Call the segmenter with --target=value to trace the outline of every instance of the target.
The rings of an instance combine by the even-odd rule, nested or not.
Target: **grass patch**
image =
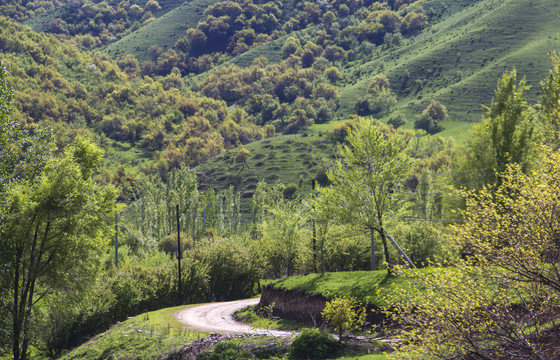
[[[241,321],[257,328],[287,330],[301,330],[308,327],[307,325],[294,321],[268,315],[258,310],[258,305],[252,305],[235,312],[235,318]]]
[[[83,359],[153,359],[160,358],[166,353],[175,348],[186,344],[199,338],[207,336],[207,333],[189,330],[185,326],[174,318],[174,314],[185,306],[181,306],[145,313],[116,324],[105,332],[96,336],[86,343],[64,355],[60,360]]]
[[[393,290],[398,288],[405,289],[410,289],[410,286],[404,276],[400,275],[388,275],[387,270],[379,270],[375,271],[367,271],[341,272],[295,276],[271,282],[267,285],[277,289],[300,290],[310,294],[319,294],[329,299],[345,295],[349,295],[354,297],[361,302],[376,306],[381,306],[386,305],[383,294],[388,294]],[[403,270],[406,271],[432,271],[429,269],[418,269],[416,270]]]
[[[145,26],[115,42],[108,45],[103,51],[116,59],[120,54],[133,54],[138,60],[143,61],[148,59],[147,51],[151,45],[156,44],[165,50],[173,48],[174,44],[181,38],[186,36],[187,29],[194,28],[202,17],[204,10],[219,0],[192,0],[183,3]]]
[[[112,141],[105,146],[106,152],[104,158],[104,163],[110,170],[115,171],[118,165],[126,164],[126,171],[133,173],[138,173],[138,167],[152,160],[153,154],[153,150],[136,147],[128,143],[116,141]]]

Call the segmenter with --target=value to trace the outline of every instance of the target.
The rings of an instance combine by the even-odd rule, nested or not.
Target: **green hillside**
[[[482,112],[481,104],[489,104],[498,78],[506,70],[516,67],[519,73],[527,77],[527,82],[533,88],[526,94],[531,101],[536,101],[539,93],[539,81],[543,79],[551,65],[547,54],[559,47],[557,32],[560,21],[560,3],[549,0],[532,1],[516,0],[485,0],[466,7],[472,1],[428,1],[425,7],[436,13],[441,13],[431,27],[416,37],[406,40],[400,48],[383,51],[371,61],[344,69],[346,75],[359,74],[359,80],[340,89],[343,113],[351,112],[353,99],[357,96],[364,93],[372,76],[383,71],[390,80],[393,88],[398,94],[398,111],[408,115],[409,123],[414,122],[410,114],[418,113],[433,99],[439,100],[446,106],[451,117],[456,120],[478,121]],[[451,129],[457,124],[449,122],[447,134],[462,136]]]
[[[205,191],[212,189],[226,189],[230,186],[234,186],[236,191],[241,192],[242,206],[243,213],[249,211],[250,201],[260,179],[270,183],[280,182],[286,185],[293,184],[299,186],[296,195],[301,195],[311,191],[311,181],[316,178],[318,172],[326,161],[332,160],[336,154],[335,146],[324,137],[312,136],[304,137],[300,135],[287,135],[256,141],[244,147],[251,152],[244,168],[241,164],[234,164],[232,159],[237,149],[230,150],[207,161],[195,168],[199,180],[200,190]]]
[[[76,16],[76,11],[77,7],[76,4],[69,3],[64,5],[56,7],[49,11],[37,15],[25,21],[24,23],[29,26],[35,31],[40,32],[49,32],[52,20],[59,18],[68,22],[71,22],[71,17]],[[162,0],[157,3],[162,8],[153,15],[159,16],[163,15],[181,5],[185,1],[181,0]],[[111,1],[109,6],[115,6],[119,3],[116,1]],[[143,1],[139,4],[142,5],[147,1]]]
[[[207,7],[219,1],[220,0],[193,0],[183,2],[182,5],[170,11],[156,20],[142,27],[138,30],[119,40],[107,46],[103,51],[112,56],[116,57],[121,54],[132,54],[141,61],[147,59],[147,50],[152,45],[157,45],[164,49],[171,48],[179,38],[184,37],[187,29],[191,27],[195,27]]]
[[[354,103],[357,98],[364,95],[371,78],[381,72],[387,75],[399,99],[394,111],[404,114],[410,127],[416,117],[432,98],[441,101],[448,109],[451,119],[445,126],[444,135],[461,136],[470,125],[460,123],[464,121],[478,121],[483,111],[481,104],[489,104],[498,78],[506,70],[516,67],[519,73],[524,74],[532,87],[527,95],[530,101],[536,101],[539,93],[539,81],[543,79],[549,68],[548,53],[559,48],[557,30],[560,23],[560,4],[552,0],[478,0],[428,0],[422,4],[428,17],[428,28],[416,35],[403,38],[399,46],[378,46],[365,51],[360,47],[355,49],[355,58],[335,63],[345,77],[337,86],[341,97],[338,117],[344,118],[355,112]],[[141,59],[145,58],[147,48],[154,43],[168,49],[182,36],[187,28],[195,27],[202,14],[202,9],[215,1],[211,0],[197,0],[185,4],[128,36],[108,46],[105,51],[112,55],[131,53]],[[314,38],[325,25],[319,24],[306,29],[293,32],[278,39],[258,46],[223,63],[218,68],[234,64],[243,67],[249,66],[256,57],[265,56],[272,62],[279,62],[281,58],[281,48],[287,38],[295,36],[304,44]],[[207,74],[203,73],[192,79],[196,82],[206,78]]]

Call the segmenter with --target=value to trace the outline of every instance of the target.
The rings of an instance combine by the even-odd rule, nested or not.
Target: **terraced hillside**
[[[346,75],[359,74],[358,80],[341,88],[342,113],[351,112],[352,99],[366,90],[371,77],[380,72],[385,72],[398,95],[398,111],[408,115],[409,125],[414,120],[411,115],[419,113],[433,98],[445,104],[453,120],[443,126],[448,130],[444,134],[460,137],[460,130],[464,128],[458,121],[478,121],[483,110],[480,104],[489,104],[498,78],[504,71],[515,67],[519,73],[526,76],[528,84],[533,86],[526,96],[534,102],[539,94],[539,83],[545,76],[550,66],[547,54],[559,47],[557,30],[560,25],[560,2],[548,0],[527,1],[523,0],[485,0],[469,6],[472,1],[429,1],[426,6],[433,13],[440,14],[430,28],[417,36],[403,42],[401,47],[381,52],[371,60],[345,69]]]
[[[303,195],[311,190],[311,181],[316,178],[318,172],[334,158],[336,151],[334,145],[324,137],[314,136],[303,137],[299,135],[289,135],[279,137],[269,138],[246,145],[246,149],[251,152],[245,166],[233,163],[232,158],[237,150],[233,149],[198,166],[195,170],[198,176],[200,185],[199,190],[206,191],[212,189],[226,189],[230,186],[234,186],[236,191],[240,192],[242,201],[242,211],[245,213],[249,211],[250,201],[260,179],[270,183],[280,182],[284,184],[295,184],[297,188],[296,195]]]

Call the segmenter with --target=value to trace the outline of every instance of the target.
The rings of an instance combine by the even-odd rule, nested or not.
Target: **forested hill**
[[[449,118],[436,126],[417,124],[420,128],[460,139],[483,112],[482,104],[488,104],[499,76],[513,67],[526,76],[531,88],[526,95],[530,102],[538,100],[539,82],[549,70],[548,53],[558,48],[557,30],[560,23],[560,4],[553,0],[380,0],[286,1],[226,0],[193,0],[182,3],[176,0],[122,1],[28,1],[16,1],[0,4],[0,13],[11,17],[2,19],[0,49],[15,91],[18,117],[27,129],[45,125],[54,128],[61,146],[78,132],[91,132],[108,151],[108,179],[114,176],[115,164],[126,164],[128,168],[163,175],[172,168],[197,165],[231,148],[279,134],[314,133],[332,128],[332,124],[353,114],[376,117],[393,124],[413,127],[420,114],[433,99],[447,107]],[[16,22],[23,22],[34,30],[21,26]]]

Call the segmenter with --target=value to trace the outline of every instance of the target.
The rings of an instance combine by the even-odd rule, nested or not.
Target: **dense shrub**
[[[339,343],[330,335],[322,330],[314,329],[307,329],[297,336],[291,344],[288,353],[288,358],[292,360],[299,359],[322,359],[333,356],[338,350]]]
[[[430,260],[441,259],[449,259],[453,257],[452,249],[446,238],[443,227],[424,222],[415,222],[407,224],[401,224],[392,231],[392,235],[417,267],[426,266]],[[396,250],[392,249],[393,256],[400,258],[400,254],[398,254]]]
[[[141,261],[122,265],[120,269],[106,271],[88,291],[81,293],[80,298],[60,295],[49,299],[50,303],[42,317],[41,335],[39,336],[42,350],[51,357],[59,356],[63,350],[76,346],[95,334],[105,330],[114,323],[144,312],[177,305],[177,286],[178,282],[176,261],[162,253],[157,253]],[[182,286],[184,303],[195,303],[209,300],[208,267],[187,254],[182,261]]]
[[[335,142],[342,143],[344,142],[349,131],[355,127],[355,122],[351,120],[347,120],[333,125],[332,129],[329,133],[329,137]]]
[[[208,298],[212,300],[230,300],[249,297],[255,295],[255,289],[260,277],[260,270],[257,260],[247,247],[235,240],[219,239],[205,241],[196,247],[193,252],[193,257],[199,260],[208,267],[208,282],[209,286],[206,293]]]
[[[387,123],[391,125],[395,128],[398,128],[406,124],[406,122],[403,115],[401,114],[396,114],[398,115],[393,115],[388,119]]]

